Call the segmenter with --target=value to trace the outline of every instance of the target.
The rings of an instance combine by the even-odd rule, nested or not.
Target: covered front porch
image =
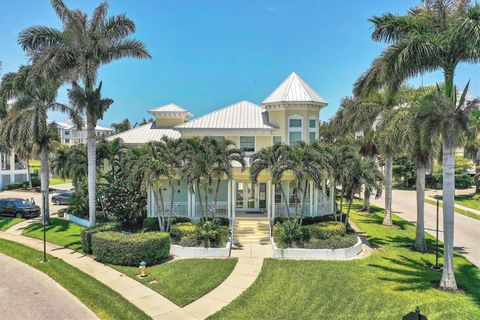
[[[300,215],[307,216],[313,216],[324,215],[333,213],[334,203],[327,195],[327,186],[325,181],[318,187],[312,182],[308,182],[306,192],[297,188],[294,180],[282,180],[283,196],[280,186],[272,184],[271,180],[260,180],[255,184],[248,180],[241,177],[238,179],[222,179],[218,185],[216,181],[206,190],[201,187],[199,191],[193,186],[189,186],[184,181],[178,180],[173,183],[173,199],[172,195],[172,189],[166,180],[161,182],[161,196],[159,187],[149,187],[147,204],[149,217],[154,217],[161,213],[163,208],[165,216],[183,217],[197,220],[204,217],[213,218],[226,218],[231,220],[237,217],[261,217],[268,218],[271,222],[275,217]]]

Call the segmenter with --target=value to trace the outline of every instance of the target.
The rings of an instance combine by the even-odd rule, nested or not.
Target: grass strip
[[[144,312],[132,304],[122,296],[97,280],[60,259],[48,255],[48,263],[41,262],[44,256],[42,252],[11,241],[0,239],[0,252],[29,265],[41,271],[50,277],[79,299],[82,303],[96,314],[101,319],[126,319],[124,320],[151,319]]]

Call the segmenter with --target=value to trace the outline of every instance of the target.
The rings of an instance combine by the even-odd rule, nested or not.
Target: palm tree
[[[145,147],[137,149],[132,149],[130,153],[132,157],[129,164],[130,178],[137,181],[141,181],[142,188],[145,190],[149,190],[151,188],[154,198],[154,202],[158,213],[157,215],[160,231],[166,231],[167,229],[165,213],[165,204],[161,179],[169,174],[169,169],[166,163],[161,158],[161,153],[159,152],[159,142],[150,142]]]
[[[308,144],[302,141],[303,142],[298,142],[291,146],[287,161],[288,162],[287,166],[294,174],[296,182],[296,190],[302,191],[300,217],[300,224],[302,223],[305,212],[306,201],[309,182],[313,181],[316,188],[320,184],[323,178],[323,173],[327,166],[326,164],[325,153],[321,152],[322,150],[317,143],[316,148],[312,144]],[[294,193],[296,212],[298,214],[297,204],[298,202],[298,191]]]
[[[242,149],[236,147],[235,143],[232,141],[223,139],[219,141],[217,140],[212,140],[213,151],[217,157],[214,171],[216,179],[216,187],[214,197],[214,207],[212,219],[213,217],[214,219],[217,211],[217,204],[219,191],[220,187],[221,180],[225,175],[229,179],[231,179],[233,174],[233,162],[237,162],[241,167],[242,172],[246,166],[246,162],[244,158],[244,153]]]
[[[143,43],[127,37],[135,32],[135,23],[124,14],[107,17],[108,5],[105,1],[95,8],[92,17],[88,19],[87,14],[77,9],[70,9],[60,0],[51,0],[52,6],[63,25],[63,31],[45,26],[34,26],[26,29],[20,33],[19,42],[22,47],[32,58],[36,66],[35,73],[57,76],[65,73],[70,75],[69,79],[73,84],[73,90],[79,91],[77,82],[80,81],[84,84],[82,90],[85,97],[95,96],[101,86],[95,89],[98,71],[101,66],[126,57],[130,57],[142,59],[150,57]],[[105,110],[98,100],[87,100],[83,107],[87,115],[88,176],[89,210],[89,221],[91,225],[95,224],[96,199],[95,194],[96,185],[95,150],[96,139],[95,128],[98,120],[102,118]]]
[[[382,115],[378,128],[378,139],[380,152],[385,158],[385,216],[382,224],[388,226],[393,226],[392,217],[392,200],[393,178],[393,156],[402,151],[402,143],[405,132],[404,127],[408,114],[408,109],[404,107],[385,111]]]
[[[363,136],[359,140],[360,148],[359,153],[365,158],[373,159],[380,153],[376,144],[376,132],[371,129],[365,132]],[[361,211],[370,212],[370,198],[372,190],[365,185],[364,192],[364,203]]]
[[[114,130],[114,133],[117,134],[131,129],[132,127],[130,122],[128,118],[126,118],[124,119],[118,123],[112,123],[111,126]]]
[[[47,125],[47,115],[48,111],[55,110],[68,113],[73,122],[78,126],[82,126],[82,120],[78,113],[73,109],[55,101],[60,82],[53,79],[40,79],[32,73],[32,66],[21,66],[17,73],[9,73],[4,76],[0,88],[0,102],[6,107],[7,101],[11,101],[6,117],[2,121],[2,125],[0,129],[0,139],[10,148],[19,145],[24,145],[26,141],[31,141],[38,151],[41,163],[41,189],[48,199],[49,185],[49,153],[52,147],[52,142],[58,138],[58,132],[53,128]],[[49,211],[48,202],[44,204],[45,210],[42,214],[45,220],[49,224]]]
[[[348,225],[349,216],[355,193],[356,194],[361,192],[363,186],[372,190],[376,190],[378,194],[382,188],[384,178],[381,172],[379,171],[377,163],[371,159],[363,159],[358,156],[354,156],[346,161],[346,180],[344,185],[346,196],[348,202],[347,207],[347,212],[345,220],[345,226]]]
[[[478,3],[471,5],[470,1],[430,0],[410,10],[408,14],[403,16],[388,13],[369,19],[374,23],[375,29],[372,35],[373,40],[386,42],[390,44],[373,62],[370,68],[355,83],[354,90],[357,95],[364,94],[373,89],[386,85],[392,90],[396,90],[404,80],[430,71],[443,70],[444,80],[443,94],[448,98],[449,106],[448,115],[453,116],[448,123],[452,124],[458,121],[460,125],[449,125],[445,127],[441,127],[443,144],[443,206],[445,231],[444,236],[444,267],[440,287],[446,290],[457,290],[454,274],[453,259],[454,192],[454,152],[457,139],[462,130],[462,125],[464,118],[463,110],[458,108],[453,102],[456,91],[454,87],[454,81],[455,69],[459,63],[478,63],[480,59],[480,7]]]
[[[278,186],[281,192],[286,208],[287,217],[290,217],[290,213],[288,201],[281,180],[284,174],[290,167],[288,158],[290,150],[289,146],[281,144],[277,144],[272,146],[264,148],[251,156],[250,175],[252,183],[257,183],[258,177],[262,171],[266,171],[271,175],[273,187]]]
[[[440,145],[439,135],[431,130],[418,116],[422,113],[422,108],[428,103],[428,99],[432,99],[432,91],[418,90],[419,97],[412,97],[412,103],[408,110],[407,120],[404,127],[405,137],[404,135],[406,149],[416,168],[416,190],[417,212],[416,235],[414,249],[423,253],[427,251],[424,228],[425,184],[426,171],[429,166],[438,152]]]
[[[96,156],[96,138],[95,129],[97,120],[102,118],[104,113],[114,101],[107,98],[102,98],[101,94],[102,82],[100,81],[99,86],[94,89],[88,89],[86,90],[75,82],[72,84],[72,88],[68,92],[68,96],[71,104],[75,107],[77,111],[82,113],[86,111],[87,115],[87,143],[88,165],[88,183],[89,205],[89,225],[94,226],[96,222],[95,209],[96,211],[96,173],[97,169],[96,165],[97,161]]]

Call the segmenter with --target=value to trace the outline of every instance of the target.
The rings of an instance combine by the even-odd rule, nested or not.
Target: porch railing
[[[217,206],[215,208],[215,203],[209,201],[208,204],[207,209],[208,217],[212,217],[213,216],[217,217],[228,218],[228,203],[224,201],[219,201],[217,202]],[[196,218],[200,218],[202,217],[205,210],[205,203],[200,204],[200,202],[196,202],[195,205],[195,216]]]
[[[172,207],[170,202],[165,202],[164,204],[165,212],[165,216],[186,217],[188,217],[188,202],[174,202]],[[161,214],[162,206],[161,202],[157,202],[158,206],[155,206],[154,211],[154,215]]]

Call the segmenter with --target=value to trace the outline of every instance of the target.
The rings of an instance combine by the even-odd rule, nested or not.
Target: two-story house
[[[60,141],[62,144],[71,145],[83,144],[86,143],[87,132],[86,131],[86,124],[81,128],[77,128],[73,125],[69,123],[47,120],[48,124],[56,128],[58,132]],[[111,135],[113,131],[112,129],[103,127],[97,125],[95,129],[97,137],[106,137]]]
[[[10,151],[11,152],[0,152],[0,190],[4,189],[6,185],[13,183],[23,182],[28,180],[27,171],[26,160],[22,159],[14,152]]]
[[[172,103],[149,110],[149,113],[155,117],[155,121],[109,137],[109,141],[118,138],[128,145],[140,145],[153,141],[160,141],[163,136],[175,139],[198,136],[206,136],[229,139],[244,151],[247,157],[263,148],[279,143],[291,144],[298,141],[313,142],[318,138],[320,110],[327,105],[326,101],[302,79],[293,72],[259,105],[248,101],[237,102],[199,117],[191,119],[192,114],[181,107]],[[266,172],[261,174],[256,184],[251,184],[249,171],[234,166],[233,178],[221,181],[219,199],[216,211],[218,215],[231,218],[235,215],[242,215],[272,217],[286,214],[286,206],[293,207],[294,187],[293,174],[284,174],[282,185],[288,196],[287,203],[282,199],[279,189],[272,185],[270,175]],[[200,203],[191,190],[183,180],[177,183],[173,213],[179,216],[186,216],[194,219],[201,216]],[[311,182],[305,200],[307,207],[305,212],[310,215],[323,214],[333,212],[333,202],[326,197],[326,182],[318,188]],[[154,191],[148,194],[148,216],[158,215]],[[169,197],[168,188],[164,187],[163,191],[165,200]],[[213,195],[208,198],[213,200]]]

